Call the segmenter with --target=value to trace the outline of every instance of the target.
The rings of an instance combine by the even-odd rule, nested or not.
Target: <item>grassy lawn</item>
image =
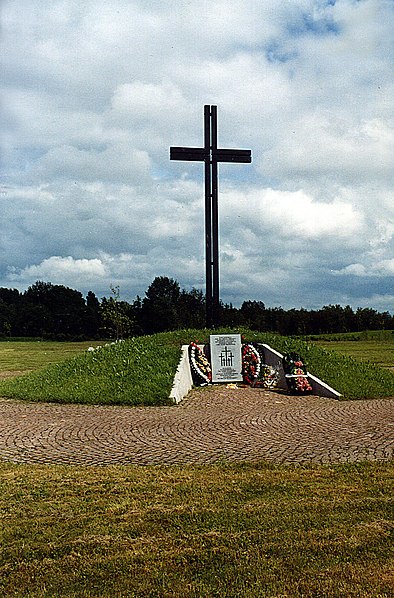
[[[209,341],[209,330],[184,330],[130,339],[125,342],[100,348],[91,352],[84,350],[90,344],[46,343],[24,343],[6,344],[3,350],[3,365],[6,369],[35,368],[33,372],[13,379],[0,381],[0,396],[19,399],[68,403],[147,405],[158,405],[169,404],[169,396],[174,376],[180,356],[180,346],[195,339],[202,343]],[[356,399],[394,396],[394,373],[376,366],[322,347],[315,342],[246,330],[241,330],[247,341],[266,343],[282,353],[294,351],[302,355],[310,371],[336,389],[347,399]],[[64,361],[67,351],[70,355],[77,350],[78,355]],[[51,364],[43,369],[46,362]],[[333,340],[328,345],[331,350]],[[375,341],[380,345],[383,341]]]
[[[29,341],[10,341],[2,340],[0,343],[0,377],[6,373],[18,372],[18,374],[40,369],[46,366],[63,361],[84,351],[90,346],[95,347],[102,343],[98,341],[76,342]]]
[[[381,367],[394,369],[394,331],[390,330],[377,330],[352,333],[328,334],[317,335],[309,337],[308,340],[320,346],[330,350],[334,350],[357,359],[373,363]]]
[[[319,346],[348,355],[356,359],[373,363],[381,367],[394,369],[394,342],[359,341],[333,341],[329,342],[325,341],[319,341]]]
[[[393,530],[394,463],[296,467],[274,466],[264,464],[238,465],[146,467],[122,466],[105,467],[29,466],[2,463],[0,467],[1,490],[0,497],[2,518],[1,535],[0,591],[3,596],[36,597],[210,597],[214,596],[233,597],[390,597],[394,591],[394,553]]]
[[[13,379],[0,381],[0,396],[38,401],[46,401],[66,403],[149,405],[170,404],[169,396],[173,379],[180,356],[180,344],[163,341],[158,334],[151,337],[140,337],[116,344],[105,346],[91,352],[85,350],[75,357],[55,363],[47,367]]]
[[[394,369],[394,331],[369,331],[362,333],[355,333],[339,335],[323,335],[321,338],[317,337],[313,337],[313,342],[326,349],[333,350],[357,359],[373,363],[381,367]]]

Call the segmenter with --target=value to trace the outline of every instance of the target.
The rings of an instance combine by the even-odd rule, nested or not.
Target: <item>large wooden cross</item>
[[[170,160],[197,161],[205,161],[205,246],[206,268],[206,325],[208,329],[219,325],[219,308],[220,304],[219,293],[219,245],[218,222],[218,162],[251,163],[251,150],[233,149],[218,149],[217,144],[217,106],[204,105],[204,147],[200,148],[190,147],[170,147]]]

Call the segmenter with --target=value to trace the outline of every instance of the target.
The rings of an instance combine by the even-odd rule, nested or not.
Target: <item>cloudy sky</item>
[[[224,164],[219,167],[221,299],[239,306],[247,299],[262,300],[268,306],[318,308],[331,303],[394,312],[393,71],[394,0],[94,0],[2,0],[2,157],[0,286],[24,290],[38,279],[109,297],[111,285],[119,285],[122,299],[131,300],[142,295],[156,276],[174,277],[184,289],[205,288],[203,164],[169,161],[170,145],[203,145],[203,104],[218,105],[219,146],[252,149],[253,164]]]

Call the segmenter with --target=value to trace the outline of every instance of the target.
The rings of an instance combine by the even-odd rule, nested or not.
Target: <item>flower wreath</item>
[[[296,394],[302,394],[311,393],[313,390],[307,375],[307,369],[301,357],[295,353],[288,353],[283,358],[283,369],[284,367],[286,381],[289,391]]]
[[[266,364],[262,364],[260,377],[262,381],[257,385],[261,384],[262,387],[268,389],[272,389],[278,386],[279,373],[278,368]]]
[[[197,386],[204,386],[210,384],[212,379],[212,372],[210,364],[208,360],[202,351],[196,343],[192,342],[189,346],[189,360],[193,382]]]
[[[257,380],[259,376],[260,372],[261,362],[261,358],[259,353],[257,349],[251,344],[242,344],[242,369],[243,381],[247,384],[253,385]]]

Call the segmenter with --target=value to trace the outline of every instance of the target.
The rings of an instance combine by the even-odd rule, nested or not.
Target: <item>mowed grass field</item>
[[[0,343],[0,378],[26,373],[40,369],[55,363],[59,363],[84,351],[91,346],[95,347],[103,343],[99,341],[71,342],[62,342],[31,340],[32,341],[2,340]]]
[[[372,363],[381,367],[394,370],[394,331],[367,331],[360,333],[348,333],[340,335],[323,335],[320,337],[312,337],[314,343],[331,351],[336,351],[344,355],[350,356],[356,359]]]
[[[289,467],[264,464],[140,467],[130,466],[90,467],[12,465],[3,463],[0,467],[1,545],[0,570],[0,595],[7,597],[174,597],[319,597],[390,598],[394,592],[394,527],[393,523],[394,463],[365,463],[348,465]]]

